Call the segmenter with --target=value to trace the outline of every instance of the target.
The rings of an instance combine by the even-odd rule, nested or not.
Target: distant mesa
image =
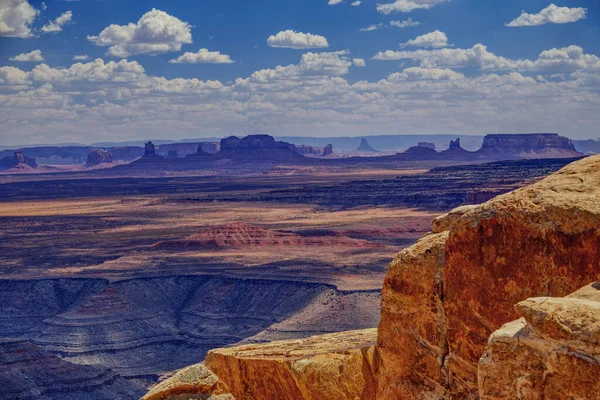
[[[418,147],[428,148],[433,150],[437,150],[436,149],[435,143],[425,142],[419,142],[418,145]]]
[[[364,240],[350,238],[345,236],[302,236],[298,234],[266,229],[250,224],[242,222],[237,222],[229,224],[210,227],[200,233],[189,236],[182,240],[158,242],[153,247],[157,249],[169,249],[174,250],[200,248],[215,248],[281,246],[299,247],[303,246],[331,246],[361,248],[373,248],[382,247],[382,245]]]
[[[295,145],[281,141],[276,141],[272,136],[266,135],[250,135],[240,139],[235,136],[228,137],[221,140],[220,151],[215,155],[219,159],[228,159],[234,162],[274,162],[291,161],[304,158],[297,151]]]
[[[103,164],[113,164],[113,158],[111,154],[106,150],[96,149],[91,152],[87,157],[87,160],[85,166],[87,168],[91,168]]]
[[[512,158],[558,158],[583,156],[583,154],[577,151],[572,141],[568,138],[560,136],[556,133],[537,133],[535,134],[490,134],[485,136],[482,146],[478,153],[484,155],[498,156],[499,155]]]
[[[199,144],[198,144],[196,152],[192,154],[187,155],[186,158],[192,158],[205,157],[209,157],[213,155],[203,149],[203,144],[201,143]]]
[[[361,152],[379,152],[379,151],[371,147],[365,138],[361,138],[360,144],[356,151]]]
[[[14,153],[12,157],[8,156],[0,159],[0,171],[4,171],[9,170],[17,172],[31,170],[37,168],[38,166],[35,159],[27,157],[21,152],[18,151]]]
[[[303,145],[295,145],[296,151],[297,149],[298,154],[305,156],[310,156],[325,157],[333,153],[333,144],[329,144],[324,147],[318,147]]]

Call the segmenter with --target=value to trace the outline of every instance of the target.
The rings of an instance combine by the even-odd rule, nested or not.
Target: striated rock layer
[[[403,251],[390,266],[382,293],[382,311],[378,342],[381,355],[378,398],[394,399],[431,398],[477,398],[477,364],[490,334],[504,324],[518,317],[512,305],[530,297],[549,296],[564,296],[587,283],[600,278],[600,156],[578,161],[534,185],[503,195],[478,206],[462,208],[434,221],[434,230],[437,234],[426,237],[414,246]]]
[[[517,304],[516,310],[523,318],[506,324],[490,336],[486,350],[479,363],[479,397],[486,400],[501,399],[526,399],[531,400],[554,399],[588,399],[597,398],[600,391],[600,321],[600,281],[587,286],[565,298],[540,297],[528,299]]]

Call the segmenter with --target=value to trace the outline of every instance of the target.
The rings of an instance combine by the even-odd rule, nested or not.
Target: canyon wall
[[[434,397],[477,398],[477,364],[490,334],[504,324],[518,317],[512,305],[530,297],[549,296],[563,296],[600,277],[600,157],[592,157],[573,163],[538,183],[495,198],[479,206],[469,207],[439,218],[434,224],[434,235],[425,238],[415,246],[402,252],[390,266],[382,294],[382,317],[379,329],[379,346],[382,362],[380,367],[379,398],[414,399],[410,393],[427,393]]]

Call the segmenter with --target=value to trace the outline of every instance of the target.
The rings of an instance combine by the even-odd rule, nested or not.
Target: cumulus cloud
[[[421,25],[421,22],[417,21],[413,21],[411,17],[406,20],[400,21],[390,21],[390,26],[401,28],[413,27]]]
[[[476,67],[485,70],[545,71],[556,72],[581,70],[600,70],[600,58],[595,55],[585,53],[581,47],[574,45],[563,48],[555,48],[542,51],[536,60],[529,60],[523,59],[515,60],[497,55],[488,51],[486,46],[477,44],[470,49],[448,49],[405,51],[393,51],[389,50],[377,53],[372,59],[377,60],[399,60],[406,59],[418,61],[421,67],[429,68],[446,67],[464,67],[469,66]]]
[[[76,61],[84,61],[89,59],[89,56],[87,55],[74,55],[72,59]]]
[[[353,2],[352,1],[351,6],[357,7],[355,6],[360,6],[362,2],[359,0],[357,0]]]
[[[435,80],[439,81],[443,80],[447,80],[447,81],[464,79],[465,78],[463,74],[456,72],[450,69],[431,68],[411,67],[403,70],[403,72],[391,74],[387,79],[389,81],[397,81],[401,80],[403,81],[426,80]]]
[[[155,55],[161,53],[180,51],[182,44],[192,44],[191,25],[161,10],[153,9],[141,17],[137,23],[130,23],[126,25],[117,25],[113,24],[105,28],[96,36],[88,36],[88,40],[98,46],[108,46],[107,55],[120,58],[125,58],[132,55],[141,54]]]
[[[33,36],[31,29],[31,26],[39,12],[29,4],[28,0],[2,0],[0,3],[0,36],[16,37],[23,38],[28,38]]]
[[[202,48],[196,53],[191,52],[187,52],[180,56],[176,58],[169,61],[169,63],[181,63],[192,64],[201,63],[224,64],[234,63],[233,62],[229,55],[222,54],[218,51],[210,51],[206,48]]]
[[[328,3],[328,5],[336,5],[341,3],[345,0],[329,0]]]
[[[388,15],[393,13],[400,12],[409,12],[420,9],[430,9],[441,3],[447,2],[452,0],[397,0],[392,3],[377,4],[377,9],[380,13]]]
[[[44,59],[40,50],[34,50],[28,53],[23,53],[9,59],[12,61],[23,62],[39,62],[44,61]]]
[[[68,23],[72,20],[72,11],[69,10],[62,14],[54,20],[45,25],[40,30],[45,33],[51,33],[58,32],[62,31],[63,26]]]
[[[271,35],[267,40],[268,45],[272,47],[283,48],[303,49],[320,48],[327,48],[329,45],[325,37],[308,33],[297,32],[292,30],[284,30],[286,31],[281,31],[275,35]]]
[[[365,67],[366,65],[365,60],[361,58],[354,58],[353,61],[353,65],[356,67]]]
[[[384,25],[383,23],[379,23],[377,24],[373,24],[365,28],[358,29],[360,30],[358,31],[364,32],[368,32],[378,30],[384,27]]]
[[[550,23],[557,24],[562,24],[575,22],[580,20],[586,18],[587,9],[579,7],[580,8],[559,7],[554,4],[553,3],[536,14],[530,14],[523,11],[519,17],[506,24],[507,27],[537,26]]]
[[[448,40],[447,35],[443,32],[437,30],[432,32],[419,36],[402,44],[402,46],[408,46],[431,47],[448,47]]]

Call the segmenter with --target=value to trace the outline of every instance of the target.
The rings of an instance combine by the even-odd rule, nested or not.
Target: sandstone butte
[[[347,341],[333,334],[299,340],[212,350],[205,363],[227,386],[236,399],[475,399],[481,397],[487,399],[527,399],[598,398],[598,330],[595,299],[588,286],[567,299],[545,299],[564,297],[589,283],[600,279],[600,155],[577,161],[539,182],[495,198],[481,205],[461,207],[435,220],[430,234],[400,253],[390,264],[383,287],[381,318],[375,346],[369,340]],[[525,342],[533,347],[544,341],[548,342],[538,364],[526,362],[522,352],[534,353],[535,349],[500,348],[510,335],[536,337]],[[561,314],[580,319],[580,323],[563,319],[557,322],[543,315],[553,315],[553,303],[563,302]],[[531,366],[539,376],[541,370],[563,371],[540,382],[533,379],[533,383],[526,381]],[[580,370],[576,381],[586,383],[579,393],[568,380]],[[555,350],[563,345],[574,349],[572,353]],[[346,334],[362,336],[358,331]]]

